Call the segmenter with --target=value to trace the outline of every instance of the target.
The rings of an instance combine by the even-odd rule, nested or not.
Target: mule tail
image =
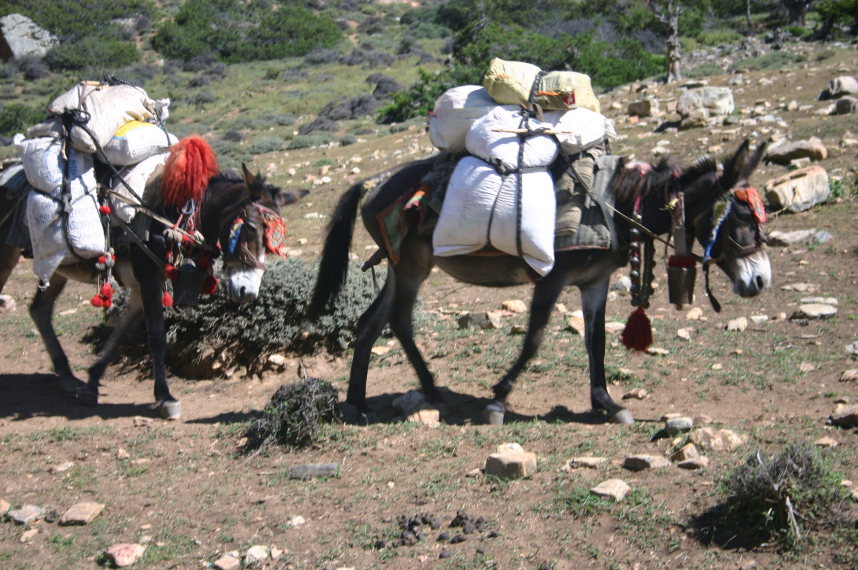
[[[325,312],[331,302],[337,297],[345,283],[348,272],[348,256],[351,246],[358,209],[362,198],[367,189],[363,182],[359,182],[347,190],[340,199],[333,213],[332,218],[328,226],[328,232],[325,240],[314,290],[307,312],[308,318],[315,318]]]
[[[165,205],[171,207],[181,207],[191,199],[201,202],[210,179],[220,171],[215,152],[206,140],[197,135],[191,135],[173,145],[165,166],[162,178],[162,198]]]

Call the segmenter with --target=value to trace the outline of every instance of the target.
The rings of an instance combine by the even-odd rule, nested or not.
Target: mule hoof
[[[84,384],[75,391],[75,396],[78,401],[87,406],[97,406],[98,404],[99,395],[97,391],[90,388]]]
[[[488,405],[486,407],[483,411],[483,420],[489,425],[501,426],[504,424],[505,406],[500,402],[495,401]]]
[[[633,416],[628,409],[621,409],[618,411],[607,420],[611,423],[627,425],[631,425],[635,423]]]
[[[181,418],[183,412],[181,403],[176,400],[165,401],[167,400],[157,403],[157,407],[163,419],[172,420],[177,420]]]

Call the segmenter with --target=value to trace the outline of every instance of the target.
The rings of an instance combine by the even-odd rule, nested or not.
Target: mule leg
[[[153,374],[155,382],[154,387],[154,394],[157,406],[162,416],[168,419],[177,419],[182,415],[181,403],[170,393],[166,370],[166,328],[162,300],[162,281],[159,270],[152,262],[137,246],[132,246],[130,256],[135,278],[139,285],[147,331],[147,338],[152,359]]]
[[[107,367],[114,358],[118,345],[128,331],[141,319],[143,310],[140,292],[135,288],[129,296],[127,305],[120,322],[112,331],[101,352],[98,359],[89,369],[89,386],[95,388],[96,395],[102,377]]]
[[[521,351],[516,361],[502,378],[493,388],[494,400],[484,411],[484,417],[490,424],[502,424],[505,411],[506,400],[513,388],[518,377],[530,359],[536,354],[544,336],[544,331],[557,300],[565,284],[565,274],[559,270],[550,273],[536,284],[531,302],[530,315],[527,333],[524,339]]]
[[[591,404],[594,411],[604,411],[611,422],[628,424],[634,422],[633,418],[628,410],[617,404],[610,396],[607,390],[604,360],[606,343],[605,322],[605,314],[607,297],[609,286],[609,277],[593,284],[580,287],[585,325],[585,345],[588,353],[591,396]]]
[[[0,293],[2,293],[3,289],[15,267],[17,266],[22,249],[16,247],[3,244],[0,244]]]
[[[68,359],[59,341],[52,323],[55,302],[65,287],[67,279],[58,273],[54,273],[50,280],[48,287],[43,290],[38,289],[29,309],[30,315],[39,332],[51,360],[53,368],[59,378],[61,391],[74,392],[83,385],[82,381],[75,377],[70,367]]]
[[[372,347],[388,322],[392,313],[396,287],[396,280],[394,272],[389,270],[383,288],[367,310],[359,318],[357,326],[358,331],[353,356],[346,401],[355,406],[361,411],[366,411],[366,387],[368,371]]]
[[[442,398],[435,385],[435,380],[415,342],[413,328],[413,312],[420,286],[428,275],[432,265],[427,264],[412,275],[404,275],[401,271],[397,271],[396,284],[394,295],[392,315],[390,319],[390,325],[418,376],[423,393],[428,400],[435,403],[441,402]]]

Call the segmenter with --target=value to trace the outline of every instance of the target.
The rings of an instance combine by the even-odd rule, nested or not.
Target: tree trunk
[[[680,65],[681,60],[679,30],[679,20],[684,8],[675,0],[650,0],[649,4],[659,22],[667,26],[669,35],[667,41],[668,73],[667,82],[681,81],[682,77]]]

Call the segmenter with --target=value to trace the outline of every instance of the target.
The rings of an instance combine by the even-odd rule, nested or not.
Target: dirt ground
[[[655,270],[660,286],[650,311],[660,355],[630,353],[611,335],[606,360],[615,399],[642,387],[647,397],[624,400],[638,421],[634,426],[607,425],[590,415],[582,339],[566,329],[562,306],[551,322],[544,347],[509,399],[512,409],[503,427],[482,426],[480,415],[493,385],[513,359],[522,337],[511,330],[527,316],[508,314],[501,330],[458,331],[454,316],[459,311],[495,311],[505,299],[529,300],[529,288],[500,290],[466,287],[434,272],[425,286],[418,341],[450,399],[439,428],[398,421],[390,411],[367,425],[349,424],[327,428],[318,447],[300,451],[274,450],[250,457],[237,453],[248,422],[281,384],[297,380],[299,364],[312,376],[331,380],[345,394],[349,358],[290,356],[284,373],[201,382],[172,377],[173,392],[184,402],[182,422],[156,419],[148,370],[117,364],[109,369],[98,408],[86,408],[56,391],[47,357],[26,310],[36,284],[29,261],[21,262],[3,292],[16,300],[17,309],[0,312],[3,339],[0,358],[0,499],[15,507],[32,504],[60,513],[78,501],[104,503],[104,511],[87,526],[65,526],[42,519],[27,527],[0,521],[0,568],[96,568],[106,547],[119,543],[143,543],[147,549],[137,568],[204,568],[233,550],[241,556],[254,544],[278,549],[279,559],[262,563],[266,568],[858,568],[858,543],[831,529],[810,532],[801,549],[783,552],[775,544],[743,548],[698,540],[690,522],[724,499],[718,483],[756,449],[772,455],[795,443],[831,438],[836,444],[821,451],[842,478],[858,483],[858,431],[826,425],[838,401],[858,402],[858,382],[840,382],[843,372],[858,367],[845,348],[858,339],[858,238],[854,230],[858,199],[837,200],[801,214],[773,216],[767,230],[825,229],[834,236],[825,244],[769,248],[774,274],[772,289],[754,300],[737,298],[723,274],[713,273],[713,289],[724,308],[719,315],[710,308],[698,282],[696,304],[704,317],[693,321],[667,303],[663,262]],[[687,471],[676,467],[635,473],[622,467],[623,458],[635,454],[665,455],[676,442],[657,436],[665,413],[710,417],[712,424],[744,435],[748,442],[734,451],[702,450],[711,462],[703,470]],[[695,157],[717,145],[732,150],[745,135],[765,141],[764,129],[653,133],[654,124],[631,123],[619,109],[636,95],[630,90],[608,94],[602,103],[617,120],[621,152],[643,158],[663,138],[680,157]],[[101,316],[88,303],[92,288],[72,283],[59,303],[55,322],[70,358],[82,376],[94,356],[85,335]],[[815,96],[842,67],[857,64],[854,47],[834,59],[790,73],[769,72],[775,83],[764,96],[775,104],[794,98],[817,109]],[[396,342],[383,338],[369,373],[370,405],[389,411],[391,399],[417,387],[416,378]],[[846,175],[858,151],[839,145],[846,132],[858,129],[855,118],[828,118],[793,109],[782,113],[798,139],[816,131],[832,152],[826,168]],[[332,186],[315,189],[304,205],[284,212],[292,237],[308,259],[318,252],[325,221],[304,217],[309,212],[326,212],[350,181],[345,173]],[[481,474],[486,457],[507,441],[537,454],[538,472],[524,479],[503,481]],[[808,296],[835,297],[838,315],[830,319],[799,321],[788,318]],[[611,477],[625,480],[633,492],[616,505],[593,498],[588,489]],[[328,479],[294,480],[287,475],[294,465],[339,462],[339,475]],[[409,131],[373,141],[378,147],[427,149],[426,133]],[[425,516],[441,526],[424,525],[422,538],[412,545],[399,545],[400,519]],[[631,311],[627,297],[610,299],[607,319],[623,322]],[[570,458],[587,455],[609,460],[597,469],[563,469]],[[752,87],[736,91],[737,108],[752,108],[763,95]],[[766,315],[740,333],[725,330],[730,319]],[[362,166],[363,172],[409,157],[390,154]],[[449,525],[457,515],[479,523],[471,534]],[[769,166],[754,176],[758,186],[786,169]],[[570,290],[560,299],[568,312],[579,308],[578,293]],[[353,251],[363,258],[366,235],[360,235]],[[290,160],[311,160],[311,150]],[[679,329],[689,329],[689,340],[678,336]]]

